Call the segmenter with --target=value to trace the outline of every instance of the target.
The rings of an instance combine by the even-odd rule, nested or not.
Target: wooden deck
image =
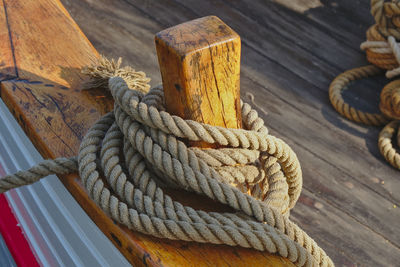
[[[377,148],[378,128],[361,126],[341,118],[331,106],[328,97],[328,87],[333,78],[346,69],[367,64],[364,53],[358,47],[364,39],[366,29],[374,22],[369,12],[369,0],[343,0],[329,1],[309,0],[259,0],[249,1],[177,0],[155,1],[131,0],[85,0],[62,0],[64,5],[98,51],[109,57],[123,57],[125,63],[144,71],[152,78],[152,86],[161,81],[153,38],[155,33],[167,27],[202,16],[216,15],[233,28],[242,38],[241,92],[243,98],[249,100],[249,94],[254,95],[254,104],[274,135],[281,137],[289,143],[299,156],[304,174],[304,187],[302,195],[291,217],[324,248],[338,266],[400,266],[400,173],[384,161]],[[377,81],[364,81],[357,84],[352,92],[347,93],[346,97],[365,110],[378,110],[378,95],[386,80],[382,78]]]

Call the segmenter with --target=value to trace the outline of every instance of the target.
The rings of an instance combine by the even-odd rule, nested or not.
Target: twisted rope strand
[[[52,160],[45,160],[29,169],[26,171],[19,171],[15,174],[3,176],[0,180],[0,193],[3,193],[9,190],[20,186],[27,185],[34,183],[40,179],[49,175],[54,174],[58,174],[63,175],[73,173],[78,170],[78,163],[76,157],[72,157],[70,158],[59,158]]]

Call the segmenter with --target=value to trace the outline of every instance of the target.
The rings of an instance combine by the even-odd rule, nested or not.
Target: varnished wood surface
[[[336,75],[347,69],[368,64],[359,46],[365,38],[365,31],[373,22],[369,9],[369,0],[344,0],[330,1],[308,0],[256,0],[252,1],[174,0],[155,1],[135,0],[104,0],[94,1],[62,0],[68,10],[97,49],[109,57],[123,57],[126,63],[144,71],[151,77],[153,86],[161,82],[153,39],[154,33],[182,22],[208,15],[217,15],[242,37],[241,93],[243,98],[250,102],[249,92],[254,95],[254,104],[273,134],[281,137],[291,145],[300,158],[304,175],[304,190],[298,203],[291,213],[292,218],[324,248],[338,266],[398,266],[400,257],[400,231],[397,226],[400,219],[400,174],[383,160],[377,148],[378,128],[361,126],[341,118],[330,105],[328,95],[329,84]],[[363,81],[354,86],[354,90],[345,94],[345,98],[367,111],[378,111],[379,92],[387,81],[382,77],[376,81]]]
[[[207,16],[166,29],[156,34],[155,40],[160,69],[162,77],[166,109],[171,113],[180,117],[216,126],[228,128],[241,128],[240,87],[240,65],[241,45],[240,38],[231,28],[218,18],[214,16]]]
[[[82,85],[85,79],[80,73],[80,67],[89,64],[98,56],[97,52],[75,24],[60,2],[51,0],[24,1],[20,0],[5,0],[0,3],[0,26],[2,26],[0,34],[1,76],[1,97],[41,154],[46,158],[76,155],[81,140],[92,123],[112,108],[112,102],[109,96],[100,90],[82,91]],[[94,221],[134,266],[233,266],[248,265],[293,266],[289,261],[276,256],[247,249],[158,239],[132,232],[112,221],[90,200],[76,175],[60,177],[66,187]],[[174,191],[169,191],[173,197],[203,210],[227,210],[225,206],[218,205],[207,199]]]

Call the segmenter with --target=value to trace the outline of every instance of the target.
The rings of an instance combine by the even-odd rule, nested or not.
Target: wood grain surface
[[[240,37],[227,25],[215,16],[209,16],[190,21],[164,30],[156,34],[155,41],[163,84],[166,109],[172,114],[188,119],[216,126],[228,128],[241,128],[242,124],[240,102],[240,59],[241,49]]]
[[[360,43],[365,40],[365,31],[374,22],[369,10],[370,0],[338,0],[332,1],[296,0],[295,7],[288,4],[287,0],[222,1],[168,0],[158,1],[136,0],[102,0],[94,1],[62,0],[66,7],[97,49],[109,57],[123,57],[126,63],[144,71],[151,77],[153,86],[161,82],[153,39],[154,34],[164,29],[186,21],[209,15],[216,15],[240,35],[242,40],[241,95],[247,101],[252,102],[265,121],[272,134],[281,137],[291,145],[301,160],[304,177],[304,190],[298,203],[292,212],[291,218],[310,234],[327,252],[338,266],[398,266],[400,255],[400,231],[397,226],[400,219],[400,185],[399,172],[388,165],[381,156],[377,147],[378,128],[361,126],[341,118],[329,103],[328,86],[335,76],[347,69],[368,64],[365,55],[359,48]],[[388,81],[381,76],[374,80],[365,80],[353,85],[353,89],[345,93],[344,98],[365,111],[378,111],[379,92]]]
[[[108,93],[100,90],[84,91],[81,85],[87,80],[80,72],[80,68],[89,64],[98,57],[98,53],[86,38],[59,1],[49,0],[24,1],[20,0],[5,0],[0,3],[0,32],[1,78],[1,97],[36,147],[45,158],[76,155],[81,140],[88,129],[100,116],[112,109],[112,101]],[[76,174],[59,177],[66,187],[104,233],[118,248],[134,266],[265,266],[294,266],[289,261],[277,256],[242,248],[192,243],[159,239],[133,232],[111,220],[89,199]],[[172,190],[167,192],[178,200],[200,209],[206,210],[227,211],[228,208],[203,197]],[[147,31],[141,25],[138,30]],[[155,49],[151,56],[155,60]]]

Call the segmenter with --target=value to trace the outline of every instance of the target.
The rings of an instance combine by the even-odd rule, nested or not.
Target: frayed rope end
[[[112,59],[110,60],[103,56],[99,56],[101,57],[94,63],[92,65],[83,67],[81,72],[91,78],[84,86],[84,90],[88,90],[96,88],[108,88],[108,80],[113,77],[119,77],[123,78],[127,85],[130,89],[139,91],[145,93],[149,91],[150,87],[149,83],[151,78],[146,77],[145,73],[141,71],[136,71],[132,68],[128,66],[121,68],[122,58],[120,58],[117,60]]]

